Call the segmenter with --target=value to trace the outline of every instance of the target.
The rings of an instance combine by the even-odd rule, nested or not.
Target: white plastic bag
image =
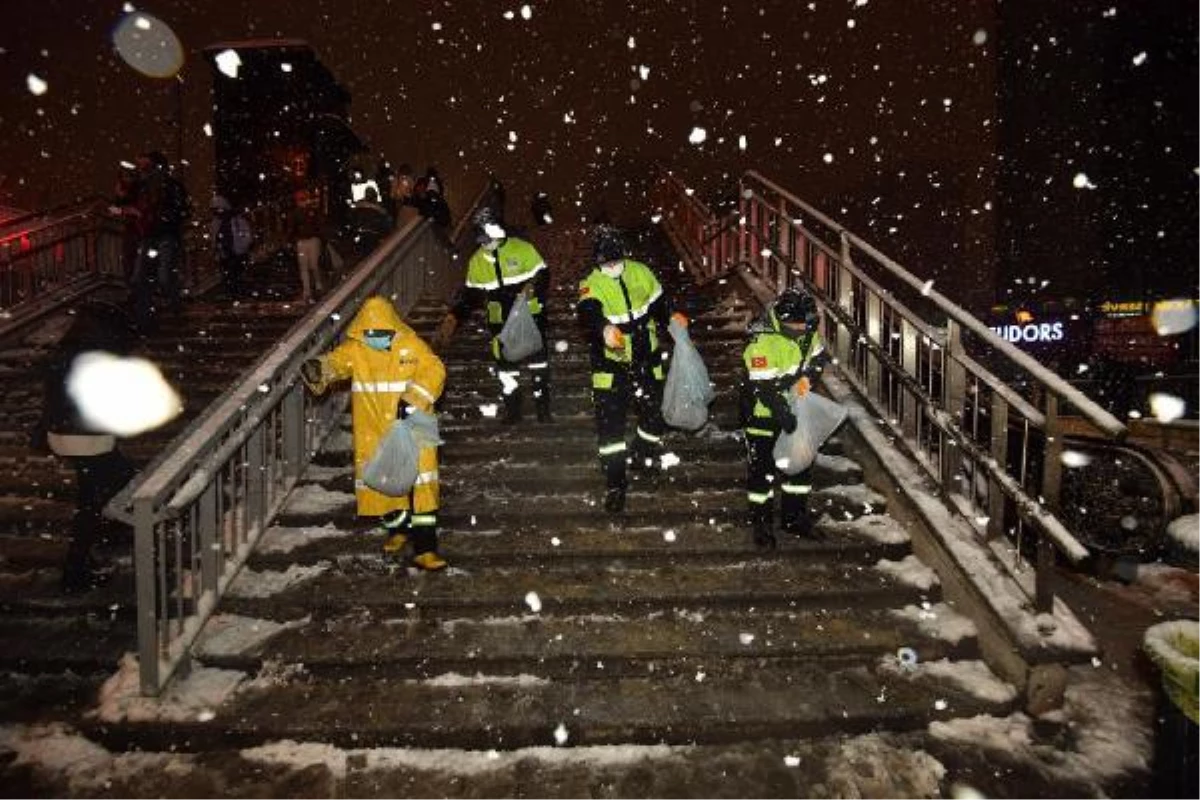
[[[787,475],[795,475],[810,467],[815,460],[819,449],[832,434],[846,419],[847,411],[845,407],[810,390],[803,396],[791,393],[790,408],[798,423],[794,432],[781,434],[777,439],[773,451],[773,456],[778,469]]]
[[[363,468],[362,479],[366,486],[385,495],[396,497],[407,495],[415,484],[419,473],[419,453],[422,448],[440,445],[437,422],[433,415],[419,411],[412,411],[405,419],[393,422],[379,442],[374,452]]]
[[[709,405],[716,396],[701,356],[691,339],[686,327],[672,320],[668,329],[674,339],[675,344],[664,388],[662,407],[663,418],[668,426],[689,431],[699,430],[707,421]]]
[[[513,362],[519,361],[543,349],[543,343],[541,334],[530,310],[527,298],[522,293],[515,300],[509,312],[504,325],[498,336],[503,357],[508,361]]]

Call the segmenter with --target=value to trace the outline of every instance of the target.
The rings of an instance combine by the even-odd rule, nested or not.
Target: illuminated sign
[[[1041,343],[1062,341],[1065,337],[1064,325],[1062,321],[1047,322],[990,326],[991,330],[1003,339],[1012,343]]]

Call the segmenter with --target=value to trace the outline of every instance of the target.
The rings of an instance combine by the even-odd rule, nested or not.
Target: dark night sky
[[[1008,4],[984,0],[734,0],[576,1],[571,0],[403,2],[339,0],[247,0],[235,3],[174,0],[137,7],[168,22],[184,42],[184,151],[189,182],[199,197],[208,190],[212,149],[206,138],[210,79],[199,49],[220,40],[279,36],[305,39],[352,95],[352,127],[392,163],[437,164],[447,179],[452,206],[467,202],[490,171],[505,182],[519,223],[535,187],[551,192],[559,220],[590,218],[602,206],[621,222],[649,213],[640,197],[653,163],[669,164],[707,198],[755,168],[837,217],[921,274],[940,279],[980,273],[962,284],[991,301],[996,243],[995,203],[998,135],[997,46]],[[27,206],[43,206],[110,189],[119,160],[153,147],[175,152],[174,105],[169,83],[140,76],[113,53],[109,37],[123,4],[90,0],[5,0],[6,24],[0,35],[0,197]],[[1191,126],[1173,142],[1188,206],[1169,223],[1194,228],[1167,234],[1195,240],[1195,109],[1184,109]],[[1085,135],[1037,165],[1051,184],[1065,187],[1103,153]],[[1079,16],[1119,32],[1141,2],[1072,3]],[[1052,71],[1056,49],[1069,50],[1072,28],[1035,31],[1022,44]],[[1139,69],[1127,60],[1114,68],[1130,74],[1129,92],[1149,103],[1159,86],[1137,80],[1178,81],[1179,76]],[[1195,81],[1195,4],[1166,0],[1193,41],[1187,80]],[[49,82],[47,94],[35,97],[25,86],[29,72]],[[709,138],[699,146],[687,141],[693,126],[705,127]],[[1130,43],[1161,65],[1155,44]],[[1040,119],[1024,120],[1035,138]]]

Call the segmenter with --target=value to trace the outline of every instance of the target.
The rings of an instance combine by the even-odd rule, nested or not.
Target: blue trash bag
[[[501,352],[505,359],[511,362],[519,361],[543,349],[542,337],[525,296],[521,293],[514,302],[505,321],[504,325],[497,337],[502,348]]]
[[[794,432],[781,434],[777,439],[773,451],[776,467],[788,476],[798,474],[812,465],[820,448],[847,417],[847,408],[811,390],[802,396],[792,392],[789,404],[798,424]]]
[[[708,419],[710,405],[715,396],[708,372],[701,356],[691,339],[686,327],[672,320],[668,328],[675,343],[664,388],[662,407],[664,421],[671,427],[688,431],[695,431],[704,426]]]

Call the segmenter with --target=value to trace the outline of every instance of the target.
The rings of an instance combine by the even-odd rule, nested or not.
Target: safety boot
[[[390,555],[398,554],[403,551],[407,543],[407,535],[403,532],[394,532],[385,541],[382,546],[383,552]]]
[[[522,393],[518,390],[503,396],[504,408],[503,424],[515,424],[522,420]]]
[[[444,570],[449,564],[435,552],[429,551],[415,555],[411,562],[413,566],[423,571],[432,572]]]

